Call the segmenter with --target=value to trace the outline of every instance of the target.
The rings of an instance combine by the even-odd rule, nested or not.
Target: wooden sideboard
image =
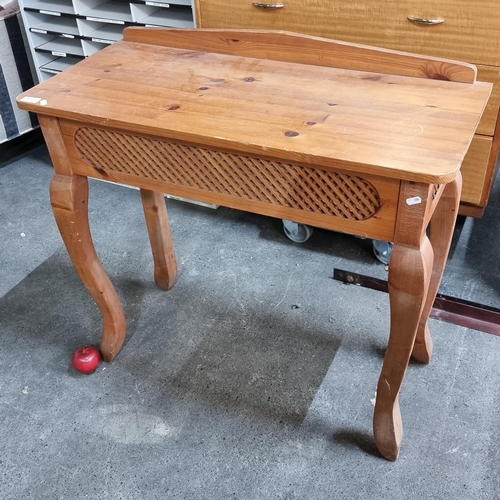
[[[275,0],[256,2],[252,0],[196,0],[196,16],[198,28],[252,28],[285,30],[446,58],[465,61],[476,65],[478,70],[478,80],[494,83],[493,92],[466,158],[462,166],[463,186],[460,209],[460,214],[470,216],[481,217],[486,207],[496,172],[498,151],[500,140],[500,128],[497,124],[500,104],[500,8],[496,0],[443,0],[439,2],[432,0],[370,0]]]

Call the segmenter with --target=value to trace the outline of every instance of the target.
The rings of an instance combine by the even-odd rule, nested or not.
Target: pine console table
[[[17,97],[20,108],[37,113],[56,171],[50,187],[51,202],[58,226],[77,272],[100,309],[103,319],[101,352],[109,362],[119,353],[127,330],[120,301],[94,250],[87,217],[88,176],[139,187],[155,265],[155,283],[164,290],[174,286],[177,268],[163,193],[166,193],[345,232],[394,242],[389,275],[391,326],[388,346],[378,385],[373,427],[376,444],[384,458],[397,459],[402,439],[402,424],[398,396],[410,356],[424,363],[430,360],[432,346],[427,319],[444,270],[458,207],[461,184],[460,167],[491,91],[491,84],[476,82],[476,67],[463,63],[284,32],[220,30],[176,30],[160,28],[127,28],[122,40]],[[430,237],[426,230],[432,218]]]

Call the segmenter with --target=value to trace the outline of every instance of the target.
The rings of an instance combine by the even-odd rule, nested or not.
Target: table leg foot
[[[412,352],[412,357],[421,363],[426,364],[430,362],[432,355],[433,344],[428,325],[426,323],[423,327],[419,326],[415,340],[414,346]],[[422,313],[422,317],[426,316]]]
[[[382,456],[388,460],[395,461],[398,457],[402,441],[403,431],[403,427],[398,397],[396,397],[393,404],[387,405],[378,404],[375,409],[373,424],[375,441],[378,449]],[[381,380],[379,383],[389,384],[389,381]],[[377,393],[377,400],[380,399]]]
[[[167,209],[164,194],[144,189],[140,189],[141,197],[153,256],[154,266],[154,276],[155,282],[159,288],[166,290],[171,289],[176,280],[178,270],[172,241]]]
[[[50,193],[52,209],[60,232],[74,266],[81,280],[95,301],[103,317],[103,327],[100,347],[103,358],[107,361],[111,361],[119,352],[123,343],[126,332],[126,322],[120,302],[115,290],[96,254],[91,235],[88,219],[88,181],[86,177],[75,175],[54,175],[50,185]]]

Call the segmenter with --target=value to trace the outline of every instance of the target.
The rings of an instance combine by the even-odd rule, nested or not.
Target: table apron
[[[368,237],[392,241],[394,232],[400,186],[400,180],[322,167],[216,148],[199,144],[191,144],[170,139],[66,120],[59,120],[72,173],[214,204]]]

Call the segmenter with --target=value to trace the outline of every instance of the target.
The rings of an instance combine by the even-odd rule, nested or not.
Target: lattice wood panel
[[[91,165],[100,169],[135,175],[172,184],[305,211],[359,221],[366,220],[375,215],[380,207],[379,193],[372,184],[360,177],[247,156],[142,137],[87,127],[82,127],[75,132],[75,145],[82,158]]]

